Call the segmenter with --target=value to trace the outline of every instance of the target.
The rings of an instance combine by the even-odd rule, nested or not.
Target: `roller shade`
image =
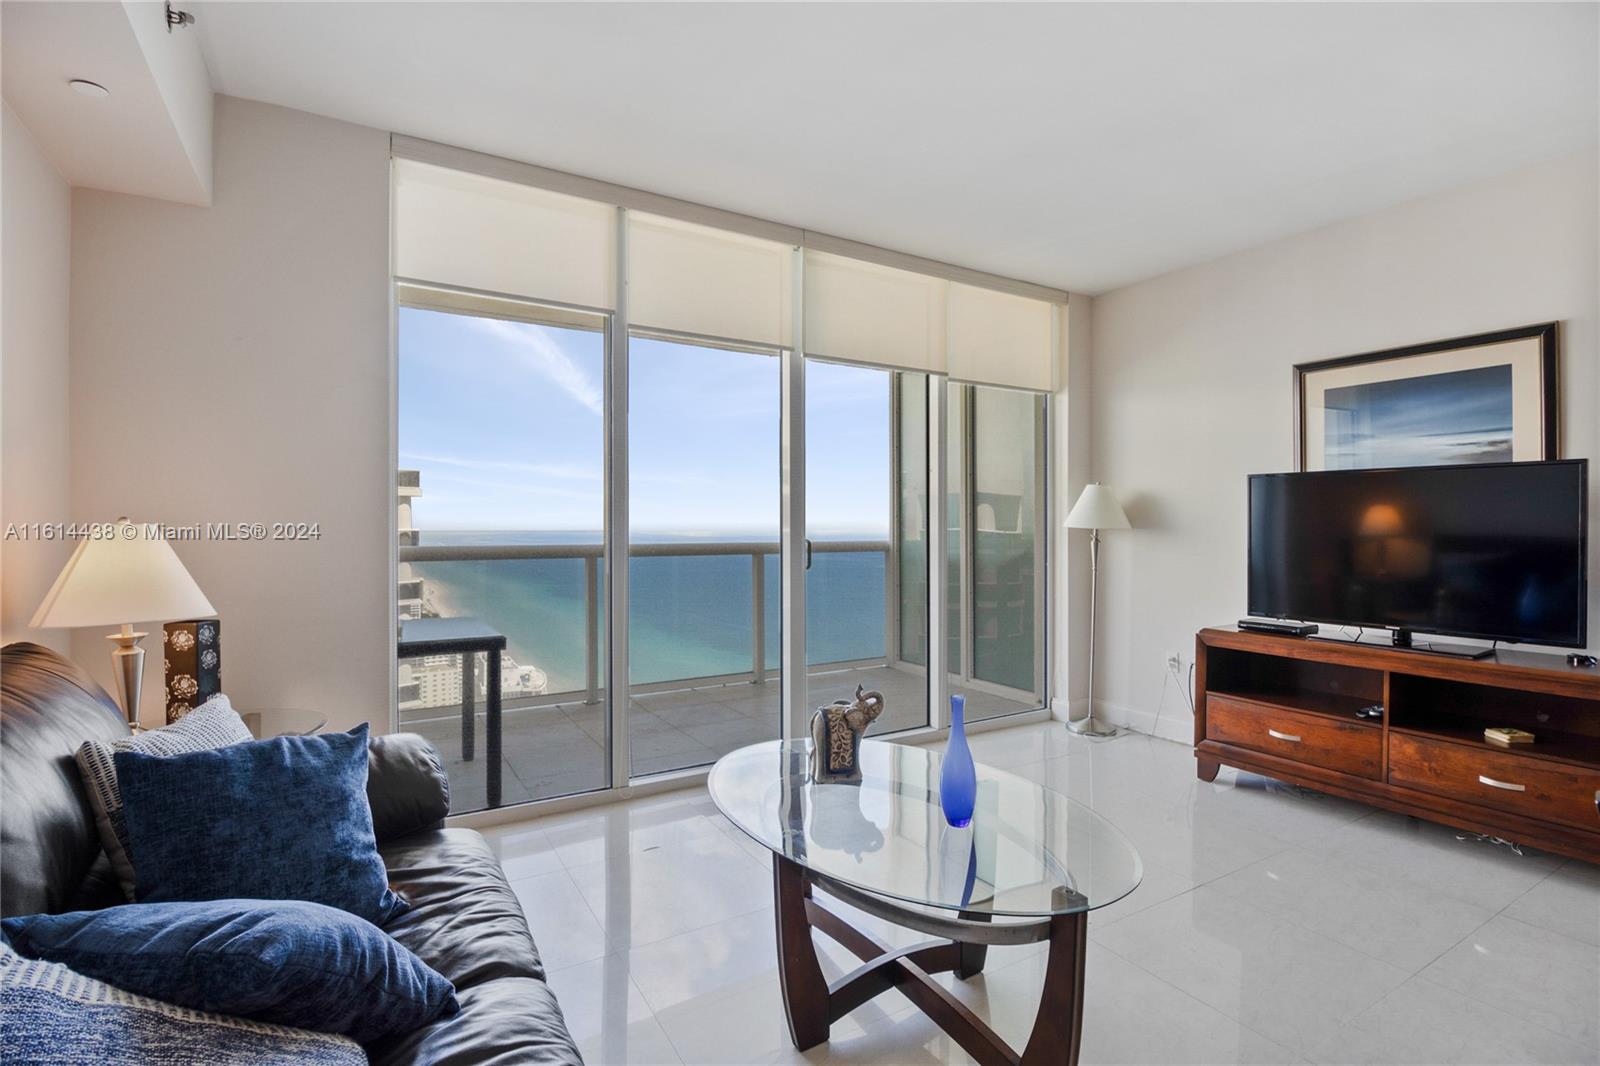
[[[941,373],[945,370],[945,290],[948,283],[933,277],[810,249],[805,252],[804,299],[806,353],[867,364]]]
[[[448,285],[604,309],[614,308],[615,268],[615,209],[605,204],[404,159],[394,160],[395,268],[398,276]]]
[[[951,380],[1045,391],[1051,391],[1054,381],[1056,304],[954,282],[949,284],[947,370]]]
[[[632,327],[666,330],[783,348],[791,343],[793,247],[789,245],[631,210],[628,214],[628,318]]]

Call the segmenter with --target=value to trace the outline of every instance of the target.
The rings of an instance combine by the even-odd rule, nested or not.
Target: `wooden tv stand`
[[[1224,764],[1429,820],[1600,863],[1600,670],[1569,666],[1564,655],[1505,651],[1481,660],[1458,659],[1372,644],[1245,632],[1230,627],[1204,629],[1197,633],[1195,747],[1198,777],[1211,782]],[[1515,726],[1537,735],[1534,744],[1503,747],[1483,740],[1485,726]],[[1386,708],[1381,722],[1358,719],[1354,712],[1373,703]]]

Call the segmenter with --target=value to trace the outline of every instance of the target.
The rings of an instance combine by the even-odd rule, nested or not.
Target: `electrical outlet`
[[[1173,652],[1166,657],[1166,664],[1169,671],[1174,672],[1178,672],[1182,670],[1183,662],[1181,653]]]

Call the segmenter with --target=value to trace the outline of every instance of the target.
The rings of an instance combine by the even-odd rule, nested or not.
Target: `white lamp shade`
[[[1103,530],[1116,529],[1130,529],[1131,525],[1123,509],[1111,491],[1099,483],[1094,483],[1085,487],[1066,517],[1065,524],[1066,528]]]
[[[67,628],[124,624],[139,621],[166,621],[216,615],[214,609],[166,541],[143,526],[123,521],[113,528],[114,536],[82,540],[33,616],[31,627]]]

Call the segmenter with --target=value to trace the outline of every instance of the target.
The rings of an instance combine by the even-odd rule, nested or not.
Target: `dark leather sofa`
[[[419,736],[400,734],[374,738],[370,746],[368,791],[379,845],[393,887],[411,901],[411,909],[389,925],[386,931],[455,984],[461,1010],[455,1017],[365,1048],[371,1061],[380,1064],[581,1064],[519,905],[486,841],[472,830],[443,828],[448,806],[448,783],[436,751]],[[124,902],[104,855],[72,756],[87,738],[116,739],[128,731],[116,704],[92,679],[68,661],[36,644],[11,644],[0,651],[0,912],[6,916],[96,908]]]

